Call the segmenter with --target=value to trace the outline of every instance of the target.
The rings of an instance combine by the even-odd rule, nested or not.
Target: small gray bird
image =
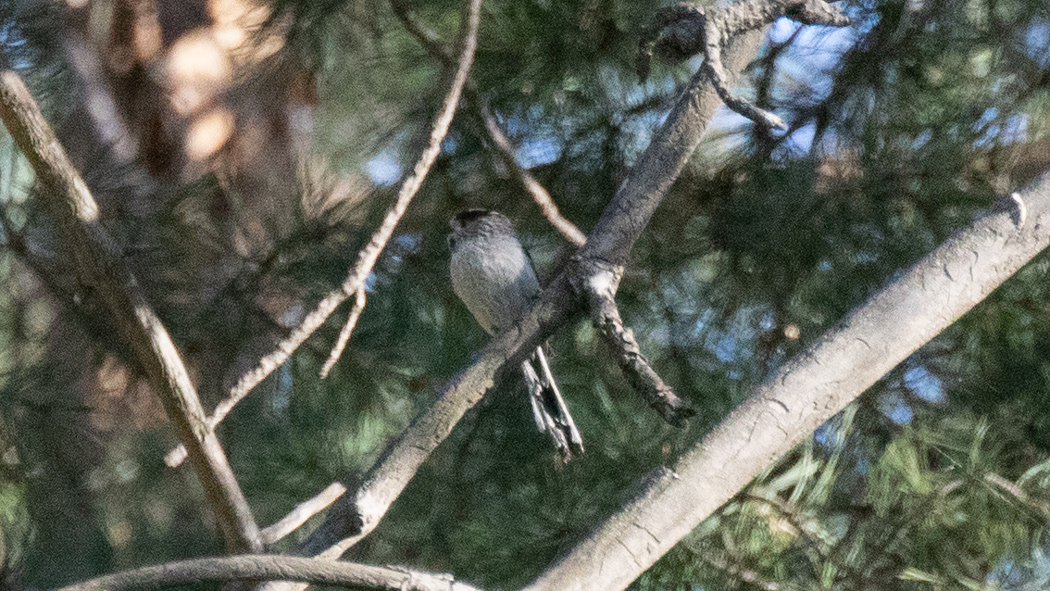
[[[468,209],[456,215],[450,223],[452,231],[449,237],[451,252],[450,269],[453,289],[484,330],[491,335],[514,325],[535,300],[541,288],[531,262],[517,237],[511,221],[501,213],[482,209]],[[521,365],[528,390],[535,422],[540,431],[549,433],[564,461],[571,459],[573,453],[583,453],[582,438],[557,387],[550,370],[542,345]]]

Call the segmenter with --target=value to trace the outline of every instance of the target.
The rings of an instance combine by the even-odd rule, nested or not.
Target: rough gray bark
[[[525,591],[606,591],[624,589],[689,532],[768,467],[903,360],[977,304],[1050,243],[1050,174],[1019,195],[1019,202],[1007,197],[977,222],[958,233],[877,293],[756,389],[751,398],[728,415],[719,426],[680,458],[673,469],[651,475],[642,493],[534,581]]]

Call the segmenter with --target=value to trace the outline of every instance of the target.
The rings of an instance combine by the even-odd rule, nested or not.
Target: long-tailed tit
[[[448,236],[451,252],[450,270],[453,289],[485,331],[492,334],[514,325],[535,300],[541,288],[531,262],[522,246],[509,219],[498,212],[481,209],[470,209],[457,214],[450,223],[453,232]],[[582,438],[554,381],[542,345],[521,365],[535,421],[540,431],[549,433],[564,461],[568,461],[572,455],[583,451]]]

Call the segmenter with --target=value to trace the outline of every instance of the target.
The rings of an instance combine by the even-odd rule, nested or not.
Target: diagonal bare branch
[[[99,208],[87,186],[72,164],[19,75],[10,69],[0,72],[0,118],[33,168],[37,179],[47,189],[40,194],[44,206],[56,219],[61,229],[59,237],[65,252],[73,253],[75,267],[82,283],[100,295],[124,338],[130,345],[138,364],[162,402],[179,438],[188,449],[191,460],[222,530],[227,547],[232,551],[261,550],[259,530],[218,439],[205,423],[205,414],[194,386],[171,338],[149,303],[143,290],[122,259],[118,248],[101,223]]]
[[[313,497],[299,504],[286,516],[261,531],[263,545],[270,546],[296,530],[311,518],[325,509],[346,492],[346,486],[339,482],[335,482]]]
[[[574,289],[587,297],[588,308],[594,325],[603,341],[616,360],[633,390],[641,394],[649,405],[658,412],[665,421],[674,426],[686,427],[688,418],[695,414],[695,410],[679,397],[651,366],[647,358],[643,355],[631,329],[624,326],[619,310],[614,297],[620,281],[622,269],[605,263],[591,260],[579,262],[588,280],[585,284],[574,284]]]
[[[361,314],[366,303],[366,291],[363,284],[358,288],[356,293],[355,302],[348,316],[347,320],[339,334],[337,340],[320,372],[320,377],[325,380],[344,350],[350,336]]]
[[[713,430],[678,460],[672,470],[663,469],[647,481],[644,491],[529,585],[525,591],[622,590],[687,534],[770,465],[843,408],[894,367],[976,305],[1050,243],[1050,235],[1044,229],[1050,222],[1050,174],[1023,194],[1005,198],[985,216],[958,233],[860,306],[804,351],[785,364]]]

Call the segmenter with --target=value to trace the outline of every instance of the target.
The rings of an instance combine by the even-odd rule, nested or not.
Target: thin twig
[[[563,216],[550,194],[534,176],[518,162],[513,144],[500,128],[493,113],[473,79],[469,79],[465,88],[465,94],[469,105],[483,124],[494,146],[499,157],[539,207],[543,215],[566,240],[577,246],[582,246],[586,241],[586,235],[572,222]],[[415,37],[432,56],[446,63],[453,63],[454,58],[451,52],[442,41],[439,35],[419,21],[402,0],[391,0],[393,10],[407,31]]]
[[[314,497],[297,505],[289,514],[261,531],[262,543],[267,546],[272,545],[294,531],[311,518],[325,509],[346,492],[346,486],[339,482],[334,482]]]
[[[4,70],[0,75],[0,117],[46,190],[40,192],[40,200],[59,225],[63,252],[72,253],[74,266],[80,280],[102,298],[124,340],[129,343],[139,367],[162,402],[179,438],[190,449],[190,457],[222,531],[227,547],[232,551],[258,551],[262,548],[257,524],[217,437],[205,425],[205,414],[194,385],[170,336],[149,303],[145,293],[122,259],[117,245],[101,223],[98,204],[70,160],[20,77],[13,70]]]
[[[361,314],[366,303],[366,291],[363,284],[357,291],[354,305],[351,310],[347,320],[338,337],[337,342],[330,352],[329,356],[320,372],[320,378],[325,379],[341,356],[345,348],[347,342]]]
[[[987,483],[996,487],[1008,494],[1021,504],[1030,509],[1034,510],[1042,517],[1050,516],[1050,506],[1035,499],[1029,495],[1018,485],[993,472],[989,472],[984,475],[983,480]]]
[[[449,575],[410,570],[397,567],[381,567],[345,562],[321,561],[300,557],[277,555],[251,554],[227,557],[199,558],[145,567],[103,576],[64,587],[55,591],[120,591],[142,587],[155,588],[176,584],[256,580],[289,581],[391,591],[479,591],[475,587],[455,580]]]
[[[471,26],[475,27],[474,34],[465,36],[457,70],[434,123],[428,144],[414,167],[412,175],[402,184],[395,203],[386,214],[381,225],[364,248],[359,252],[357,262],[339,288],[326,295],[296,329],[276,346],[275,350],[263,357],[255,368],[242,375],[227,397],[218,404],[205,425],[213,430],[245,396],[291,356],[326,320],[336,307],[363,288],[366,280],[397,225],[436,159],[455,113],[472,63],[477,43],[476,34],[476,22],[471,21]],[[177,448],[168,454],[169,466],[178,453]]]
[[[401,492],[433,450],[448,434],[466,409],[473,406],[487,389],[468,374],[462,374],[455,379],[463,391],[473,393],[473,397],[449,396],[437,401],[421,418],[416,420],[384,453],[369,472],[361,479],[362,485],[352,494],[343,495],[327,513],[325,520],[298,549],[300,553],[324,559],[335,559],[373,530]],[[459,44],[461,51],[456,72],[445,104],[447,113],[454,111],[456,100],[466,82],[476,47],[481,15],[482,0],[468,0],[465,4]],[[493,372],[508,359],[502,355],[479,370]],[[512,337],[513,331],[507,331],[503,340],[498,337],[488,347],[498,347],[505,340]],[[276,585],[263,585],[268,589],[278,588]]]
[[[498,154],[504,163],[531,196],[540,209],[545,218],[558,230],[567,241],[579,247],[585,244],[586,236],[576,225],[562,215],[551,195],[533,175],[519,163],[515,155],[513,145],[500,129],[494,115],[485,100],[476,92],[468,92],[468,101],[482,121]]]

